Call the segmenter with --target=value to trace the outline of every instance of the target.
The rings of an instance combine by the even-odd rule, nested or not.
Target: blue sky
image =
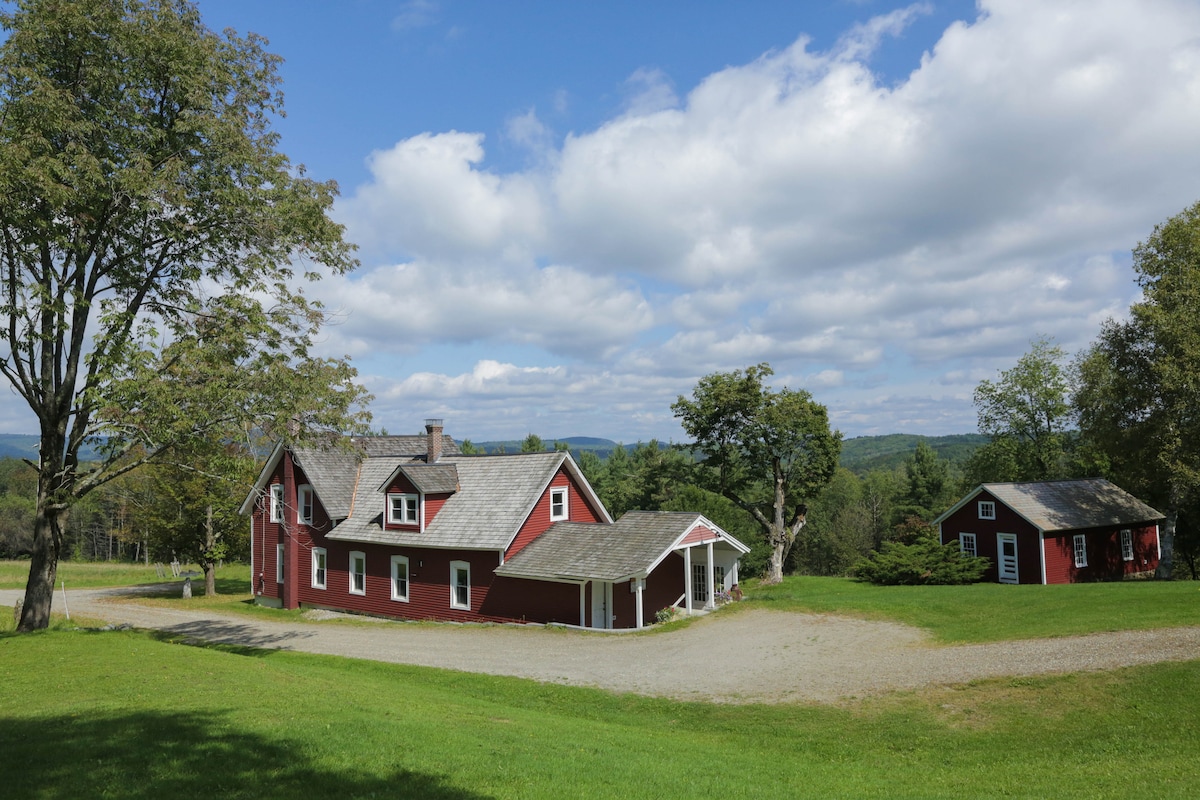
[[[1128,253],[1157,224],[1200,198],[1200,6],[1190,0],[988,0],[984,2],[473,2],[449,0],[198,0],[208,26],[261,33],[281,57],[288,116],[278,124],[289,157],[342,187],[335,213],[359,247],[362,266],[352,277],[330,277],[311,288],[337,316],[319,345],[326,355],[349,355],[373,394],[376,424],[394,433],[418,431],[425,417],[444,417],[450,434],[473,439],[591,435],[626,441],[684,438],[669,405],[705,374],[769,361],[778,386],[809,389],[846,436],[900,432],[940,434],[974,431],[973,387],[1013,364],[1039,334],[1075,353],[1137,296]],[[0,412],[19,430],[19,412]]]

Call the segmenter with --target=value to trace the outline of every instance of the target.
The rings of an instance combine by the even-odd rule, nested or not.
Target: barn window
[[[283,484],[272,484],[270,488],[270,521],[277,523],[283,521],[283,511],[284,489]]]
[[[392,600],[408,603],[409,597],[409,559],[405,556],[391,556]]]
[[[277,548],[276,579],[277,583],[284,583],[285,574],[284,572],[285,550],[285,544],[278,544]]]
[[[394,524],[406,524],[415,525],[419,524],[419,496],[415,494],[388,494],[389,507],[388,522]]]
[[[300,485],[297,490],[298,521],[302,524],[310,525],[313,523],[314,503],[314,496],[312,487],[309,485]]]
[[[326,589],[327,559],[327,551],[323,548],[314,548],[312,552],[312,587],[319,589]]]
[[[566,487],[551,489],[550,496],[550,500],[551,510],[550,517],[552,521],[563,520],[568,519],[568,493]]]
[[[1120,538],[1123,561],[1132,561],[1134,557],[1132,534],[1130,530],[1126,529],[1120,531]]]
[[[994,520],[996,518],[995,511],[995,503],[991,501],[980,501],[978,504],[978,515],[980,519]]]
[[[977,543],[976,534],[970,533],[960,533],[959,539],[960,551],[964,556],[977,557]]]
[[[350,577],[349,588],[349,592],[353,594],[365,595],[365,553],[358,551],[352,551],[349,556]]]
[[[454,561],[450,565],[451,584],[450,589],[450,607],[459,609],[470,610],[470,566],[468,562]]]
[[[1081,534],[1073,536],[1074,564],[1076,568],[1082,568],[1087,567],[1087,559],[1086,536]]]

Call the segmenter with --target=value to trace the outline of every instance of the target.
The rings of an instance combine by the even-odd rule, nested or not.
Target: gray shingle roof
[[[697,513],[633,511],[626,514],[612,524],[556,523],[495,571],[497,575],[520,578],[612,581],[645,575],[698,521],[702,521],[724,539],[737,541]]]
[[[422,463],[403,463],[399,466],[397,471],[405,475],[419,492],[430,494],[453,493],[459,489],[459,478],[456,466],[443,461],[436,464],[430,465]],[[384,483],[377,487],[377,491],[384,492],[390,480],[386,477]]]
[[[1162,519],[1164,515],[1103,478],[1078,480],[1044,482],[983,484],[980,488],[988,492],[1041,530],[1047,532],[1151,522]]]
[[[423,459],[427,451],[427,437],[422,435],[356,437],[325,445],[293,448],[295,459],[308,478],[327,514],[335,520],[349,516],[356,493],[356,484],[360,465],[381,458],[392,458],[392,471],[403,461],[412,461],[418,458]],[[443,435],[443,454],[456,454],[459,447],[450,436]]]
[[[385,500],[378,490],[397,468],[403,466],[406,473],[430,468],[402,458],[370,458],[364,461],[358,479],[352,515],[327,534],[330,539],[426,547],[503,550],[512,541],[555,472],[567,458],[563,452],[480,456],[444,455],[436,467],[453,467],[457,474],[458,491],[451,495],[424,531],[383,531],[382,514]],[[430,476],[430,482],[443,480],[448,471]]]

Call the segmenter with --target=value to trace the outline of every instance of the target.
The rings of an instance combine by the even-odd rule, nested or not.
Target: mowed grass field
[[[1074,675],[985,681],[954,687],[858,700],[844,705],[736,706],[678,702],[444,671],[285,652],[185,645],[151,632],[56,629],[17,637],[6,613],[0,620],[0,794],[7,798],[155,797],[179,794],[233,797],[559,798],[648,796],[655,798],[742,797],[1195,797],[1200,739],[1200,661]],[[1029,603],[1057,610],[1061,634],[1091,624],[1104,593],[1078,604],[1068,595],[1043,600],[1034,587],[997,587],[1011,594],[940,594],[930,589],[874,589],[844,581],[795,578],[776,588],[754,588],[743,608],[764,605],[912,620],[923,613],[941,621],[943,639],[983,640],[996,634],[968,635],[972,620],[991,631],[992,617]],[[1148,583],[1101,587],[1132,591],[1121,606],[1186,606],[1200,602],[1196,583]],[[716,669],[739,654],[717,652],[697,670]],[[965,597],[976,602],[950,622]]]

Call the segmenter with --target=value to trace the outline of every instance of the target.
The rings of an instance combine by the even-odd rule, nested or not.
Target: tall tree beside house
[[[899,524],[911,516],[928,522],[952,504],[955,492],[950,475],[950,462],[940,458],[928,443],[921,439],[904,465],[904,476],[901,491],[893,510],[893,522]]]
[[[180,449],[170,463],[152,464],[140,468],[146,483],[145,502],[135,508],[134,519],[138,529],[144,531],[153,550],[160,554],[172,554],[186,562],[195,561],[203,568],[206,596],[216,595],[215,570],[221,560],[245,558],[250,548],[244,517],[237,512],[249,489],[254,483],[259,467],[250,449],[238,443],[198,440],[185,449]]]
[[[1200,206],[1199,202],[1154,228],[1150,237],[1133,249],[1133,264],[1143,299],[1131,306],[1128,321],[1109,321],[1079,362],[1079,385],[1074,397],[1084,444],[1101,455],[1109,477],[1167,515],[1160,532],[1161,555],[1156,576],[1167,579],[1172,575],[1175,531],[1179,515],[1200,497],[1200,309]]]
[[[1064,351],[1045,336],[1032,340],[1030,351],[1022,356],[1013,368],[1002,371],[996,381],[981,380],[974,393],[979,432],[991,438],[989,443],[974,452],[964,470],[970,488],[985,482],[1038,481],[1068,477],[1071,470],[1069,462],[1070,428],[1074,419],[1070,402],[1071,378]]]
[[[312,358],[308,347],[321,320],[320,307],[302,294],[292,264],[313,264],[338,274],[356,265],[340,227],[327,217],[337,187],[309,179],[278,150],[272,119],[282,108],[276,57],[266,52],[261,37],[213,34],[187,0],[24,0],[0,16],[7,37],[0,47],[0,289],[0,371],[37,417],[41,437],[33,550],[20,631],[47,627],[67,516],[74,503],[105,482],[148,461],[167,459],[177,445],[233,428],[255,427],[282,438],[302,436],[317,428],[347,429],[363,396],[347,363]],[[88,441],[101,443],[99,462],[82,467],[79,450]],[[317,268],[305,266],[303,280],[316,280]]]
[[[826,408],[805,391],[785,388],[775,392],[763,384],[774,372],[766,362],[743,370],[719,372],[700,378],[690,399],[680,396],[671,408],[703,456],[707,483],[755,518],[771,550],[764,582],[781,583],[784,563],[806,519],[808,503],[835,475],[841,443],[840,433],[830,430]]]

